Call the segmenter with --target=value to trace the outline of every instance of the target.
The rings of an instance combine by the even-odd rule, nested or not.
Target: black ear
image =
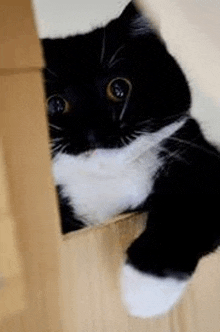
[[[135,37],[142,36],[146,34],[153,33],[154,31],[150,21],[143,15],[139,8],[136,7],[133,2],[130,2],[126,7],[119,18],[119,21],[125,26],[129,29],[130,35]]]
[[[133,19],[136,15],[139,15],[139,13],[136,7],[133,2],[132,0],[125,8],[121,15],[121,19],[129,20]]]

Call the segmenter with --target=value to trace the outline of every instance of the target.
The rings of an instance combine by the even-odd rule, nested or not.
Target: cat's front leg
[[[134,316],[143,318],[162,315],[169,311],[180,300],[195,269],[197,264],[199,255],[194,242],[194,227],[188,228],[186,221],[184,224],[185,213],[178,212],[178,206],[168,215],[161,205],[159,211],[152,211],[149,215],[147,224],[147,228],[144,232],[129,248],[127,252],[127,260],[122,269],[121,282],[122,296],[122,300],[129,313]]]
[[[180,279],[171,276],[163,277],[159,277],[151,273],[148,273],[138,270],[128,263],[126,263],[122,270],[122,300],[128,312],[133,316],[142,318],[146,318],[165,314],[174,307],[174,306],[180,299],[185,290],[189,280],[188,278]]]
[[[146,234],[143,234],[143,236],[135,241],[128,251],[128,259],[122,269],[121,282],[122,300],[129,313],[134,316],[144,318],[162,315],[169,311],[180,299],[185,290],[187,285],[190,280],[190,274],[185,271],[181,271],[169,264],[166,267],[165,249],[157,247],[156,243],[152,244],[150,239],[148,243]],[[141,241],[146,241],[146,244]]]

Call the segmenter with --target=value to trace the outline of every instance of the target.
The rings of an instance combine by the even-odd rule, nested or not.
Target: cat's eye
[[[69,105],[67,101],[65,99],[58,95],[54,95],[50,97],[49,97],[47,101],[49,114],[53,115],[57,114],[61,114],[68,111]]]
[[[121,102],[125,100],[130,94],[132,89],[132,85],[130,81],[126,78],[122,78],[118,77],[110,81],[108,85],[107,86],[106,92],[108,99],[113,101],[116,102]]]

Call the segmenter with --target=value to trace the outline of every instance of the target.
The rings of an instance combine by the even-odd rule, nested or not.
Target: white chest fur
[[[163,139],[171,134],[179,128],[181,123],[176,123],[165,128],[156,133],[141,136],[129,145],[119,149],[111,149],[107,150],[101,149],[75,156],[60,153],[55,157],[53,165],[53,172],[56,184],[62,186],[62,195],[69,198],[75,213],[78,218],[88,224],[99,224],[104,222],[108,219],[130,208],[135,208],[143,202],[152,190],[153,182],[153,178],[161,165],[161,162],[157,156],[158,152],[159,143]]]

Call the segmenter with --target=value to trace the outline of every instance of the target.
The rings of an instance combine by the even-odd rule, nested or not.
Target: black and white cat
[[[119,17],[103,28],[99,28],[89,33],[72,37],[42,40],[46,64],[44,71],[53,159],[53,172],[59,195],[63,232],[66,233],[90,225],[102,224],[114,216],[127,211],[148,211],[147,229],[133,242],[127,252],[127,260],[123,266],[121,280],[123,301],[132,315],[143,317],[163,314],[176,303],[194,272],[199,259],[212,251],[219,245],[220,231],[218,199],[220,199],[220,153],[205,140],[196,121],[189,114],[191,103],[189,86],[180,68],[172,56],[168,53],[164,44],[152,29],[148,21],[130,3]]]

